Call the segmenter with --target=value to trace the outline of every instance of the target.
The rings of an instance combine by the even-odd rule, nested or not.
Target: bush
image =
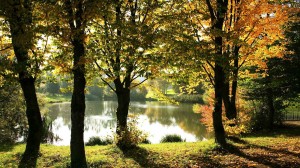
[[[150,140],[146,139],[145,139],[140,143],[143,144],[151,144]]]
[[[182,94],[180,95],[174,96],[173,99],[178,102],[187,103],[198,103],[202,104],[204,103],[203,98],[203,96],[199,94]]]
[[[128,149],[136,147],[139,144],[147,141],[148,134],[147,134],[142,131],[138,129],[137,125],[137,121],[135,117],[133,117],[131,121],[127,124],[127,128],[126,131],[122,132],[121,135],[116,135],[116,141],[115,139],[117,146],[121,149]]]
[[[26,107],[25,106],[25,102],[23,98],[22,91],[18,83],[6,81],[4,81],[1,86],[1,83],[0,86],[0,143],[7,143],[11,142],[12,143],[16,141],[20,138],[25,136],[28,128],[27,120],[25,111]]]
[[[103,145],[108,145],[113,143],[112,139],[108,138],[104,139],[102,139],[99,137],[93,136],[95,137],[91,137],[87,143],[84,145],[88,146]]]
[[[253,110],[251,113],[250,125],[252,131],[257,131],[270,128],[269,127],[270,119],[269,114],[270,116],[270,111],[268,107],[265,102],[257,100],[254,105]],[[281,102],[277,101],[275,101],[274,104],[275,109],[274,114],[274,119],[273,124],[276,125],[281,125],[284,117],[283,108]]]
[[[171,135],[167,135],[162,138],[160,142],[162,143],[171,142],[182,142],[186,141],[182,139],[180,135],[172,134]]]

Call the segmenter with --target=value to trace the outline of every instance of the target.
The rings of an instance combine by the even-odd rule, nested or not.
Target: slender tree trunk
[[[234,59],[233,72],[233,76],[231,88],[231,97],[229,96],[230,94],[230,84],[229,80],[225,80],[224,89],[224,93],[223,97],[225,109],[227,119],[236,119],[237,117],[236,99],[237,91],[238,69],[239,69],[238,64],[238,62],[239,46],[235,46],[234,49]]]
[[[38,104],[35,87],[34,83],[34,79],[31,77],[24,77],[22,73],[19,76],[21,85],[25,99],[26,103],[26,115],[28,120],[29,128],[29,135],[28,133],[26,148],[20,163],[18,167],[35,167],[39,152],[41,139],[42,135],[42,126],[43,128],[42,121],[40,111]]]
[[[230,93],[230,83],[228,78],[224,81],[224,85],[223,96],[222,94],[223,98],[223,101],[225,109],[225,114],[228,119],[234,119],[231,108]]]
[[[213,122],[215,137],[215,141],[222,146],[226,144],[224,126],[223,128],[222,117],[222,101],[223,95],[222,97],[223,91],[223,77],[224,75],[223,68],[217,64],[215,66],[215,101],[213,115]]]
[[[73,46],[73,83],[73,91],[71,103],[71,140],[70,144],[71,156],[71,168],[83,168],[87,167],[85,152],[84,141],[84,127],[85,105],[85,95],[84,93],[86,84],[85,73],[85,65],[84,61],[85,51],[84,41],[85,33],[85,22],[83,17],[84,13],[83,1],[82,0],[75,2],[69,0],[65,0],[65,9],[67,13],[72,39],[71,41]]]
[[[225,78],[224,67],[222,66],[224,57],[223,52],[223,37],[219,35],[217,35],[214,40],[215,50],[215,54],[216,54],[215,58],[214,77],[215,84],[214,88],[215,92],[215,101],[213,115],[213,123],[215,135],[215,141],[222,146],[226,145],[225,133],[222,121],[222,102],[224,90],[224,84]],[[212,25],[212,29],[219,32],[222,32],[225,17],[227,12],[228,6],[228,0],[218,1],[220,0],[218,0],[216,5],[216,9],[215,10],[210,0],[206,0],[206,3],[210,14]]]
[[[38,103],[36,94],[35,85],[35,80],[33,76],[28,71],[31,67],[30,63],[30,59],[28,53],[32,46],[33,33],[31,28],[32,20],[32,12],[31,1],[20,1],[14,0],[7,4],[6,3],[7,17],[9,22],[13,46],[15,55],[17,59],[16,69],[19,75],[19,82],[21,86],[26,104],[26,114],[28,122],[29,127],[29,131],[27,139],[26,148],[21,160],[19,167],[35,167],[39,152],[41,139],[42,135],[42,120]]]
[[[233,118],[237,118],[237,114],[236,99],[238,83],[238,79],[239,63],[239,54],[240,46],[234,46],[234,61],[233,78],[231,92],[231,96],[230,107],[231,105],[230,109],[232,110],[232,116]]]
[[[70,146],[71,150],[71,168],[87,167],[85,152],[84,143],[84,127],[85,105],[85,96],[84,92],[86,83],[85,75],[84,73],[85,69],[84,64],[80,63],[80,59],[84,58],[84,47],[83,40],[78,39],[73,41],[74,51],[74,57],[73,55],[74,63],[74,67],[73,71],[74,77],[74,85],[72,98],[71,103],[71,142]]]

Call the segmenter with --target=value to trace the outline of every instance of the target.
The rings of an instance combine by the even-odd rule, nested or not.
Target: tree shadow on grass
[[[261,149],[274,153],[278,153],[286,155],[291,155],[300,159],[300,154],[293,152],[283,149],[277,150],[279,149],[274,149],[269,147],[253,144],[250,143],[246,141],[235,137],[231,137],[230,140],[236,143],[238,143],[246,145],[246,147],[258,148]]]
[[[194,163],[192,163],[184,167],[197,167],[214,168],[221,168],[226,167],[220,163],[216,160],[211,158],[212,157],[207,156],[195,155],[190,155],[189,159],[194,161]]]
[[[247,154],[239,149],[239,148],[233,145],[229,144],[224,148],[224,151],[244,158],[251,161],[257,162],[257,163],[272,167],[296,167],[300,166],[299,163],[294,162],[290,160],[279,160],[275,158],[277,157],[273,157],[270,155],[271,153],[281,155],[289,155],[295,157],[300,158],[299,154],[285,150],[280,150],[274,149],[267,147],[254,144],[251,144],[246,141],[236,138],[230,138],[233,142],[243,144],[247,148],[255,150],[255,149],[260,150],[262,150],[266,151],[261,154],[256,153],[256,154],[251,155]]]
[[[256,132],[252,132],[248,134],[245,134],[245,136],[250,137],[264,137],[266,136],[275,137],[279,135],[282,135],[286,137],[291,137],[300,136],[300,121],[295,121],[293,122],[285,122],[281,125],[276,126],[273,130],[261,130]],[[297,123],[299,124],[296,124]]]
[[[137,162],[141,167],[162,168],[161,167],[165,168],[169,168],[170,166],[170,165],[162,163],[157,163],[157,162],[159,159],[159,154],[154,152],[148,151],[146,149],[137,146],[137,147],[132,148],[127,150],[123,150],[123,153],[125,157],[131,158]]]

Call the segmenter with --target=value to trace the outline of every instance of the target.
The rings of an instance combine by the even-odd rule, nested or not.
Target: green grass
[[[86,156],[89,167],[128,167],[132,168],[137,167],[249,167],[249,163],[253,164],[257,164],[257,167],[263,166],[267,167],[271,167],[275,165],[279,165],[279,167],[300,167],[300,161],[295,160],[300,153],[300,148],[298,147],[300,136],[300,125],[288,125],[275,131],[268,131],[247,135],[240,139],[231,139],[229,142],[235,147],[226,151],[219,152],[218,146],[211,140],[191,143],[191,142],[168,143],[154,144],[141,144],[136,148],[126,151],[122,151],[114,145],[100,146],[85,146]],[[42,144],[40,154],[37,163],[37,167],[59,167],[64,168],[70,166],[70,151],[69,146],[57,146]],[[25,144],[7,145],[0,144],[0,167],[17,167],[25,148]]]
[[[212,149],[215,145],[211,140],[206,142],[186,143],[176,143],[152,144],[145,144],[139,145],[139,147],[123,153],[120,149],[113,145],[101,146],[86,146],[86,153],[87,161],[90,167],[124,167],[126,164],[126,167],[139,167],[143,165],[147,167],[167,165],[173,164],[174,161],[179,162],[179,167],[183,166],[189,162],[188,155],[194,155],[200,152],[204,152]],[[70,164],[70,150],[68,146],[57,146],[42,144],[41,147],[40,156],[37,162],[37,167],[68,167]],[[25,148],[25,144],[19,144],[17,145],[0,145],[0,167],[17,167],[17,165]]]
[[[71,101],[71,97],[69,96],[67,96],[59,94],[51,95],[52,94],[47,94],[45,98],[46,102],[49,103],[54,103],[65,102],[69,102]]]

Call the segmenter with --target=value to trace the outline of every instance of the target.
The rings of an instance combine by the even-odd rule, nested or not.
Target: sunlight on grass
[[[98,146],[85,146],[87,162],[89,167],[133,167],[187,167],[201,164],[205,165],[215,164],[215,158],[223,159],[221,161],[227,164],[228,158],[221,153],[216,153],[217,146],[213,140],[198,142],[160,143],[162,144],[142,144],[135,148],[126,151],[122,151],[114,145]],[[271,146],[275,147],[279,146],[283,147],[290,146],[296,149],[299,140],[299,136],[291,137],[280,136],[282,137],[248,137],[240,139],[245,143],[236,142],[232,142],[234,145],[242,147],[244,149],[249,148],[249,151],[254,152],[261,152],[262,148],[260,147],[267,147],[263,150],[268,150]],[[42,144],[41,147],[40,156],[37,162],[37,167],[70,167],[70,151],[69,146],[57,146]],[[25,144],[20,144],[16,145],[0,145],[0,167],[17,167],[25,148]],[[292,155],[288,157],[293,157]]]

